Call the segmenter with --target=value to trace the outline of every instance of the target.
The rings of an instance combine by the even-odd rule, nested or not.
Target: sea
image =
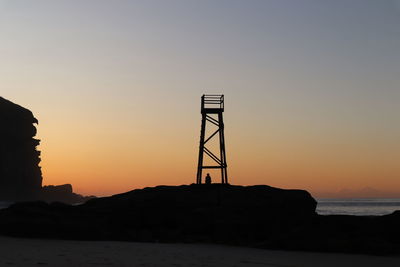
[[[3,209],[9,207],[12,203],[13,205],[13,202],[5,201],[0,201],[0,209]]]
[[[364,199],[317,199],[318,204],[316,210],[318,214],[323,215],[347,215],[370,216],[375,216],[386,215],[400,209],[400,199],[388,199],[366,198]],[[12,202],[0,202],[0,209],[6,208],[12,204]]]
[[[400,210],[400,199],[376,198],[365,198],[361,199],[316,199],[318,203],[316,212],[321,215],[347,215],[370,216],[375,216],[386,215],[392,213],[397,210]]]

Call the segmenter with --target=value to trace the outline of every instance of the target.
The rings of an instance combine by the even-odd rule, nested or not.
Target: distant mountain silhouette
[[[40,152],[35,148],[39,145],[40,140],[34,138],[37,131],[35,125],[39,123],[31,111],[10,101],[0,97],[0,122],[1,126],[0,137],[0,200],[10,200],[14,201],[25,200],[56,200],[70,203],[81,202],[86,198],[73,193],[71,185],[42,187],[42,173],[39,165],[40,161]]]

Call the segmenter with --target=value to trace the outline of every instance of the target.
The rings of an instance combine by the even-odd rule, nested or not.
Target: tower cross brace
[[[203,169],[221,169],[221,184],[228,184],[227,168],[226,159],[225,145],[224,128],[223,118],[224,104],[224,95],[208,95],[210,94],[201,96],[201,112],[202,116],[201,125],[200,138],[199,153],[197,175],[196,183],[201,185],[202,181],[202,173]],[[216,137],[218,134],[219,138],[219,156],[215,154],[205,146],[211,139]],[[212,134],[206,138],[206,124],[210,123],[218,128]],[[215,165],[204,166],[203,163],[204,158],[204,154],[210,158],[211,158]]]

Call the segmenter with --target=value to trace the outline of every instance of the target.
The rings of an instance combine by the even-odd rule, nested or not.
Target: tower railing
[[[209,113],[209,111],[216,111],[211,113],[219,112],[223,112],[224,110],[224,95],[212,95],[208,94],[210,95],[203,95],[202,98],[201,104],[201,108],[202,114],[206,109]]]

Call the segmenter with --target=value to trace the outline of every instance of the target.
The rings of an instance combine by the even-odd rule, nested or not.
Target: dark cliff
[[[34,116],[31,111],[0,97],[0,143],[0,200],[13,201],[35,200],[54,201],[60,201],[68,203],[81,203],[88,199],[72,192],[72,186],[68,184],[67,185],[49,186],[42,187],[42,175],[40,165],[40,151],[37,150],[40,140],[34,138],[37,132],[35,125],[39,122]]]
[[[38,123],[37,119],[33,116],[32,112],[1,97],[0,98],[0,122],[1,126],[0,137],[1,142],[0,151],[0,199],[6,199],[19,200],[36,198],[42,184],[42,177],[41,170],[39,166],[40,158],[40,152],[36,149],[40,141],[34,138],[36,134],[36,127],[33,125]]]

